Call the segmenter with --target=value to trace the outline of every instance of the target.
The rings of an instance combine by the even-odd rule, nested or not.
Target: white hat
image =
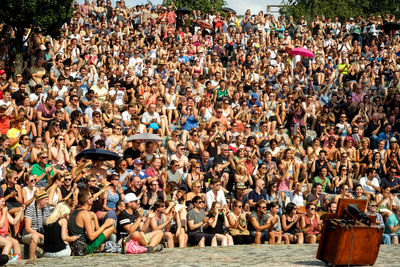
[[[127,193],[129,194],[125,195],[124,200],[125,203],[128,203],[139,200],[141,198],[137,197],[134,193]]]

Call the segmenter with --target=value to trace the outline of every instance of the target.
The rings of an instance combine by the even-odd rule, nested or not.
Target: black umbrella
[[[84,157],[84,158],[92,160],[106,161],[111,160],[116,160],[120,159],[120,156],[117,154],[113,152],[107,150],[101,149],[87,149],[82,151],[77,155],[76,155],[75,159],[78,160]]]
[[[178,9],[177,9],[175,13],[185,14],[189,14],[192,12],[187,8],[180,8]]]
[[[382,26],[385,33],[388,33],[394,30],[400,30],[400,25],[399,23],[391,22],[387,22],[389,23],[384,23],[383,26]]]
[[[231,8],[227,7],[222,7],[221,10],[225,12],[230,12],[236,14],[237,12]]]

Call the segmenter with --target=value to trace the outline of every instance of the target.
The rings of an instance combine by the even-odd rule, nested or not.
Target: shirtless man
[[[334,136],[330,136],[328,145],[323,148],[326,152],[326,156],[327,160],[331,163],[336,164],[336,163],[338,159],[338,150],[336,147],[336,143],[337,141],[335,137]]]

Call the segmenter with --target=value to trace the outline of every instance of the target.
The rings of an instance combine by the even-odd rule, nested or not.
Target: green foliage
[[[62,26],[65,22],[69,21],[72,16],[72,6],[73,0],[0,0],[0,21],[14,28],[17,35],[26,28],[33,28],[38,27],[45,33],[57,38],[59,34]]]
[[[201,10],[203,14],[204,13],[208,13],[210,14],[216,11],[218,11],[226,4],[225,0],[178,0],[174,1],[170,0],[163,0],[163,6],[167,6],[174,2],[177,8],[185,8],[183,7],[193,10]]]
[[[383,15],[387,13],[398,15],[400,15],[400,0],[333,0],[283,0],[283,6],[280,11],[285,17],[292,16],[297,20],[302,14],[306,20],[313,20],[315,15],[323,15],[328,18],[338,17],[342,20],[361,15],[365,18],[371,14],[379,14]]]

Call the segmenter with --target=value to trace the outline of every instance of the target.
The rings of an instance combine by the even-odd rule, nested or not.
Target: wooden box
[[[322,234],[317,255],[317,259],[321,260],[327,263],[335,265],[373,265],[377,258],[383,232],[383,228],[353,225],[354,226],[337,223],[342,218],[338,218],[337,214],[330,214],[327,217],[322,230]],[[360,203],[359,208],[363,207],[366,203]],[[346,204],[342,202],[342,205],[346,205],[350,203],[346,200]],[[338,213],[344,209],[338,209]],[[359,204],[353,202],[350,204]]]

